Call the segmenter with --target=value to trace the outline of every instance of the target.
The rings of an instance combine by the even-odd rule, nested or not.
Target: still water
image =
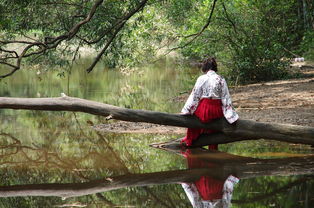
[[[313,151],[309,146],[267,141],[250,141],[221,145],[218,152],[211,152],[205,149],[181,150],[164,150],[152,148],[148,144],[167,141],[181,137],[183,135],[145,134],[131,134],[109,133],[94,130],[91,126],[108,122],[104,118],[80,113],[0,110],[0,207],[192,207],[192,202],[200,207],[211,207],[204,202],[214,195],[221,199],[223,187],[230,175],[236,176],[241,180],[233,186],[231,203],[233,207],[255,208],[278,207],[314,207],[314,162]],[[193,86],[196,71],[170,62],[135,70],[108,70],[98,67],[90,74],[85,73],[88,63],[83,61],[71,68],[71,74],[54,71],[24,70],[11,77],[0,82],[0,96],[17,97],[59,97],[61,92],[69,95],[134,109],[143,109],[173,113],[179,112],[183,104],[175,99]],[[194,190],[193,194],[187,190]]]

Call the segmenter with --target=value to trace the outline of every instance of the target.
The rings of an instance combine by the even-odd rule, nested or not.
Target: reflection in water
[[[229,175],[226,179],[222,179],[216,178],[210,175],[203,175],[197,180],[193,182],[189,183],[182,183],[182,186],[191,203],[194,208],[226,208],[230,207],[233,190],[234,185],[238,183],[239,179],[233,175]],[[212,169],[214,173],[216,166],[218,165],[210,161],[207,161],[198,157],[193,156],[191,149],[187,149],[186,151],[182,153],[187,160],[188,168],[193,169],[201,168]]]
[[[126,171],[122,174],[106,175],[104,169],[98,176],[98,180],[89,180],[85,182],[79,181],[67,183],[65,177],[60,183],[52,182],[48,183],[43,180],[39,183],[28,184],[26,181],[30,179],[16,183],[12,177],[7,177],[6,185],[0,185],[0,194],[1,200],[19,199],[27,201],[29,196],[38,196],[33,198],[35,203],[41,204],[43,199],[48,202],[56,198],[50,196],[55,196],[62,197],[65,201],[58,200],[58,203],[69,204],[79,201],[85,204],[91,205],[89,198],[110,206],[119,206],[122,202],[127,203],[132,206],[139,207],[149,204],[150,205],[145,207],[188,207],[188,200],[184,203],[180,195],[183,191],[181,187],[176,184],[182,184],[186,191],[194,207],[227,207],[230,203],[233,187],[238,179],[228,176],[233,175],[241,178],[241,185],[246,183],[248,178],[253,178],[255,182],[260,181],[258,177],[262,176],[294,174],[292,175],[308,174],[313,175],[314,163],[313,157],[281,159],[257,159],[237,156],[222,152],[214,151],[207,151],[203,149],[192,149],[183,154],[179,151],[181,156],[185,156],[188,163],[189,169],[182,169],[162,171],[157,171],[146,173],[132,174]],[[255,202],[261,200],[272,200],[272,197],[286,189],[291,190],[302,186],[305,184],[312,184],[310,176],[300,181],[296,181],[292,183],[285,181],[279,185],[280,189],[269,190],[269,185],[275,188],[274,184],[262,180],[260,189],[253,183],[253,188],[261,190],[258,197],[247,197],[248,193],[243,189],[237,188],[236,193],[240,193],[241,197],[237,196],[233,204],[242,208]],[[17,178],[21,178],[27,173],[21,173]],[[4,184],[4,177],[1,178],[2,184]],[[26,176],[34,177],[34,173]],[[18,203],[15,207],[20,207],[21,203]],[[306,199],[308,204],[311,199]],[[312,191],[308,191],[304,193],[312,193]],[[205,201],[213,200],[209,203]],[[266,205],[261,207],[270,207]]]

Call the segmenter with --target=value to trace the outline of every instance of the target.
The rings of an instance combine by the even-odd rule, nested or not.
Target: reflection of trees
[[[147,199],[150,199],[151,203],[154,204],[158,204],[158,206],[162,205],[163,207],[167,207],[172,208],[170,207],[175,207],[175,205],[171,197],[166,197],[166,199],[160,199],[165,195],[160,195],[159,193],[155,193],[154,190],[146,186],[141,187],[146,193],[146,194],[145,198],[144,198],[135,192],[129,192],[131,193],[133,198],[135,198],[139,201],[147,201]],[[97,136],[102,140],[115,159],[120,165],[120,166],[124,168],[122,169],[124,174],[132,176],[132,175],[125,163],[120,156],[120,154],[117,154],[114,149],[109,143],[105,137],[100,133],[96,132]],[[127,161],[132,162],[132,169],[136,168],[139,170],[141,170],[140,166],[139,161],[135,159],[129,151],[128,151],[126,147],[123,151],[127,157]],[[125,147],[128,145],[124,143],[125,144],[121,144],[121,146]],[[101,198],[104,196],[102,195],[103,196],[99,198]],[[112,180],[111,177],[110,180]]]
[[[271,192],[270,193],[262,194],[259,195],[251,198],[249,198],[242,200],[233,200],[233,203],[240,204],[250,203],[254,203],[258,201],[264,200],[268,198],[271,198],[281,193],[287,192],[292,188],[296,186],[299,186],[311,180],[311,178],[309,177],[304,177],[302,178],[297,180],[289,183],[279,188],[278,188]]]
[[[5,184],[11,185],[0,187],[1,197],[22,195],[47,196],[86,196],[79,199],[89,204],[95,204],[100,202],[110,207],[118,205],[125,196],[125,201],[131,205],[136,205],[148,200],[149,206],[170,207],[188,207],[188,201],[182,200],[181,187],[174,185],[179,182],[195,180],[203,174],[209,174],[215,177],[223,177],[231,173],[236,174],[241,178],[250,178],[259,176],[301,174],[314,174],[313,157],[264,160],[237,156],[219,152],[209,152],[199,149],[193,149],[193,154],[197,157],[216,163],[217,167],[216,171],[204,169],[159,172],[147,174],[135,174],[143,171],[141,155],[130,148],[129,137],[122,135],[107,135],[84,130],[80,124],[78,129],[68,127],[68,145],[88,144],[87,148],[78,148],[79,152],[73,152],[74,146],[65,152],[58,151],[58,147],[53,146],[44,148],[22,144],[22,140],[10,134],[1,133],[2,141],[0,148],[0,163],[2,167],[9,167],[11,171],[20,167],[37,170],[47,170],[48,180],[41,175],[37,175],[31,172],[25,173],[19,173],[18,177]],[[64,171],[67,173],[54,173],[50,174],[53,169]],[[53,141],[63,138],[53,138],[51,145],[57,144]],[[12,184],[26,184],[30,185],[11,186]],[[46,184],[38,184],[38,181],[44,181]],[[152,185],[168,184],[165,186],[152,186]],[[28,182],[27,177],[32,178]],[[99,177],[99,180],[92,180]],[[176,152],[181,155],[180,151]]]
[[[134,153],[129,152],[126,144],[122,144],[118,147],[123,154],[118,154],[116,148],[114,141],[114,136],[110,139],[100,133],[94,133],[90,134],[80,129],[77,135],[83,136],[84,140],[94,144],[92,148],[87,149],[85,153],[76,154],[76,157],[70,156],[66,156],[66,152],[61,154],[55,151],[46,148],[36,147],[29,145],[23,145],[21,140],[10,134],[4,133],[0,133],[1,140],[3,144],[0,147],[1,152],[0,157],[0,162],[1,166],[10,168],[10,171],[15,170],[16,179],[7,184],[14,183],[12,184],[26,183],[23,180],[27,175],[36,181],[43,180],[43,175],[39,175],[34,172],[21,172],[18,170],[30,169],[42,171],[47,170],[44,174],[53,180],[59,173],[54,173],[50,174],[52,169],[59,170],[66,170],[68,174],[62,174],[63,181],[72,180],[79,181],[83,179],[85,181],[105,174],[107,179],[110,180],[110,175],[130,175],[129,167],[133,170],[141,171],[141,160],[134,158]],[[129,192],[128,195],[132,195],[132,200],[141,201],[145,198],[150,199],[150,203],[160,204],[164,207],[173,207],[174,202],[167,195],[167,199],[162,199],[158,191],[153,188],[147,187],[142,187],[134,191]],[[108,206],[115,206],[115,202],[117,198],[109,193],[105,193],[97,192],[96,196],[86,196],[95,203],[100,201]],[[69,134],[70,141],[76,139],[74,134]],[[71,174],[76,177],[72,178]],[[33,181],[25,181],[28,183]],[[122,141],[127,143],[127,140]]]
[[[192,169],[160,172],[139,174],[133,174],[127,173],[123,175],[81,183],[53,184],[40,184],[22,185],[1,187],[0,192],[1,196],[53,196],[70,197],[79,196],[103,192],[115,190],[128,187],[147,186],[165,184],[171,184],[181,182],[191,182],[203,175],[209,175],[218,178],[225,177],[231,174],[235,174],[240,178],[247,178],[268,175],[291,174],[302,173],[313,174],[314,164],[313,156],[308,157],[277,159],[265,160],[253,159],[250,161],[246,158],[241,159],[241,157],[235,156],[220,152],[209,154],[208,155],[201,151],[199,153],[202,158],[214,162],[213,158],[222,157],[215,169],[207,169],[203,168],[199,169]],[[291,168],[295,168],[295,171],[291,171]]]
[[[19,167],[26,167],[30,168],[34,167],[48,169],[58,169],[67,170],[75,174],[80,178],[85,179],[89,179],[81,173],[85,170],[81,166],[83,163],[92,159],[95,160],[103,160],[104,156],[100,153],[95,151],[91,151],[82,156],[77,158],[69,157],[63,158],[56,152],[49,151],[48,149],[23,145],[20,140],[11,135],[2,132],[0,135],[1,136],[13,141],[8,144],[0,146],[2,152],[0,156],[1,160],[0,165],[2,166]]]

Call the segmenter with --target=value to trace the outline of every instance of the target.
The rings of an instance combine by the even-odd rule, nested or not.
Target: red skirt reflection
[[[210,176],[201,176],[200,179],[194,182],[195,185],[199,194],[203,200],[211,200],[222,199],[223,195],[223,188],[225,181],[226,180],[222,180],[216,179]],[[188,167],[189,169],[200,168],[215,168],[216,164],[206,161],[200,159],[191,155],[191,151],[192,150],[188,149],[183,153],[187,159]]]

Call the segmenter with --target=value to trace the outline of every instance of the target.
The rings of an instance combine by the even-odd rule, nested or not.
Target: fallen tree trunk
[[[246,120],[240,119],[234,124],[230,125],[224,118],[216,120],[210,123],[205,124],[200,122],[196,117],[188,115],[171,114],[167,113],[143,110],[133,110],[92,101],[73,97],[64,96],[57,98],[20,98],[0,97],[0,108],[7,109],[22,109],[35,110],[58,111],[75,111],[104,116],[108,116],[113,119],[135,122],[144,122],[165,125],[194,128],[208,128],[220,131],[225,133],[221,135],[221,140],[236,141],[251,139],[269,139],[288,142],[314,145],[314,128],[294,125],[256,122],[251,120]]]

